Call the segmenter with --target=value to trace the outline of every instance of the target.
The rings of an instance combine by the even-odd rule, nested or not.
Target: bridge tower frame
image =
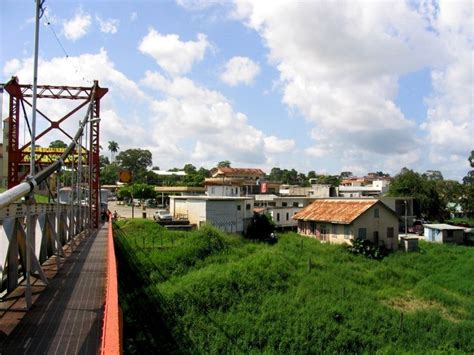
[[[22,182],[30,172],[20,173],[20,165],[28,164],[29,153],[26,149],[31,146],[31,141],[25,137],[25,144],[20,147],[19,143],[20,121],[20,112],[24,104],[33,107],[27,98],[32,98],[33,92],[32,85],[19,84],[17,77],[12,77],[10,81],[4,85],[4,89],[9,95],[9,114],[6,120],[8,127],[8,136],[7,155],[8,159],[7,182],[7,187],[11,188]],[[90,118],[100,118],[100,99],[108,92],[108,88],[100,88],[96,79],[92,87],[40,85],[37,86],[37,99],[54,99],[81,100],[80,104],[65,114],[58,120],[53,120],[36,108],[37,113],[49,122],[50,126],[40,132],[36,132],[35,141],[44,136],[53,129],[58,129],[73,141],[74,139],[60,126],[63,122],[94,100]],[[91,122],[89,146],[86,152],[89,165],[91,200],[91,219],[94,228],[98,228],[100,207],[99,196],[100,179],[99,140],[100,127],[98,119]],[[36,157],[37,162],[45,155],[57,156],[57,154],[45,152]],[[95,86],[95,92],[94,97],[91,96]]]

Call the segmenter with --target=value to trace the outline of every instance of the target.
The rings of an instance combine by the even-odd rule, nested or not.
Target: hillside
[[[179,353],[276,353],[292,353],[425,352],[441,351],[467,353],[474,353],[474,281],[474,248],[421,243],[421,253],[395,253],[380,262],[349,254],[343,247],[323,244],[291,233],[281,235],[277,244],[272,246],[248,241],[237,236],[227,235],[209,227],[193,232],[170,232],[148,220],[121,221],[116,231],[117,256],[119,263],[120,300],[124,315],[124,349],[126,353],[174,352]]]

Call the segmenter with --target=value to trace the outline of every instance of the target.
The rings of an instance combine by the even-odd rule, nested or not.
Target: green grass
[[[148,353],[155,352],[178,353],[398,353],[474,353],[474,248],[430,244],[421,242],[421,253],[394,253],[380,262],[349,254],[342,246],[328,245],[290,233],[281,235],[277,244],[272,246],[248,241],[238,236],[225,234],[208,227],[192,232],[171,232],[150,221],[128,220],[119,223],[116,233],[117,256],[119,264],[120,301],[124,314],[124,348],[126,353]]]

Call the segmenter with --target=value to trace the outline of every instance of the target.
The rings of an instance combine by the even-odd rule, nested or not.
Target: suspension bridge
[[[106,215],[100,199],[99,133],[100,123],[100,102],[108,90],[100,87],[96,80],[91,87],[23,85],[14,77],[3,86],[9,97],[8,116],[4,121],[4,173],[8,189],[0,194],[0,353],[106,354],[120,353],[120,332],[116,269],[111,222],[103,219]],[[34,141],[58,131],[71,140],[65,149],[38,149]],[[36,101],[66,100],[74,106],[58,118],[50,115]],[[42,131],[36,132],[26,113],[27,106],[47,123]],[[85,111],[73,136],[65,127],[67,120],[72,120]],[[40,188],[48,192],[50,203],[36,203],[35,192]],[[20,145],[20,131],[28,129],[30,140],[23,133],[23,141]],[[61,198],[61,191],[67,191],[66,198]]]

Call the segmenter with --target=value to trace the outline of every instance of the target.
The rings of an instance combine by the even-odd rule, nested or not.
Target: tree
[[[223,160],[225,161],[220,161],[217,165],[217,167],[221,168],[224,167],[230,168],[231,166],[231,162],[228,160]]]
[[[108,149],[111,153],[111,161],[114,161],[115,153],[117,153],[119,149],[119,146],[117,142],[113,141],[109,141],[108,144]]]
[[[67,144],[61,140],[54,140],[56,141],[52,141],[49,146],[51,148],[67,148]]]
[[[100,168],[104,168],[105,166],[110,165],[110,161],[109,161],[108,157],[104,156],[105,155],[101,155],[100,154],[99,159]]]
[[[443,176],[440,170],[427,170],[425,174],[422,174],[429,180],[439,181],[443,180]]]
[[[196,167],[194,165],[190,164],[185,164],[183,168],[184,172],[188,175],[191,175],[196,173]]]
[[[152,154],[149,150],[135,149],[128,149],[121,152],[116,156],[116,161],[118,165],[124,169],[129,170],[132,174],[136,183],[141,182],[145,182],[146,180],[147,167],[152,166]]]
[[[354,175],[353,174],[353,173],[349,171],[344,171],[340,173],[340,178],[343,179],[348,178]]]
[[[460,199],[461,207],[462,205],[463,210],[467,215],[472,217],[474,213],[474,170],[470,170],[463,179],[463,193]],[[468,159],[471,167],[474,167],[474,151],[472,151]]]
[[[443,220],[445,215],[445,207],[442,202],[438,191],[436,187],[436,181],[428,180],[426,176],[423,176],[405,167],[394,179],[389,186],[389,196],[404,197],[413,197],[415,201],[414,206],[415,214],[419,216],[434,220]]]
[[[113,163],[113,164],[106,165],[100,169],[100,183],[103,185],[115,185],[117,182],[120,169],[120,168],[117,164]]]
[[[271,218],[268,214],[262,214],[254,213],[252,220],[247,230],[246,237],[250,239],[264,240],[268,240],[275,229],[275,225]]]

